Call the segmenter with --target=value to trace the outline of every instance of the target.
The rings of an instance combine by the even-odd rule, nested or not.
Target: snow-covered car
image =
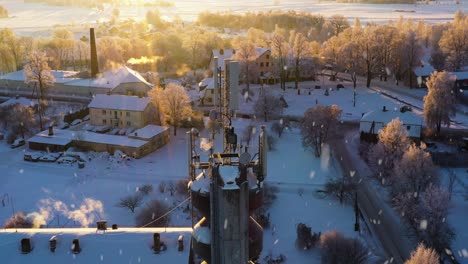
[[[39,160],[43,155],[43,153],[35,152],[26,152],[23,157],[24,161],[30,161],[35,162]]]
[[[90,115],[86,115],[83,119],[83,121],[89,121],[90,119]]]
[[[67,156],[62,156],[64,157],[60,157],[57,161],[57,163],[62,164],[72,164],[78,161],[76,160],[78,159],[73,158],[75,157]]]
[[[59,124],[58,128],[61,129],[66,129],[70,127],[71,126],[67,123],[66,122]]]
[[[63,154],[61,153],[49,153],[39,158],[39,161],[49,162],[53,162],[57,161],[57,159]]]
[[[76,119],[70,124],[73,126],[77,125],[83,122],[82,121],[81,119]]]
[[[25,145],[25,140],[23,139],[17,139],[11,144],[11,148],[15,148]]]

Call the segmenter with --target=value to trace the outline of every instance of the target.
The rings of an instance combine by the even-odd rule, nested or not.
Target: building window
[[[260,72],[260,76],[264,76],[264,72]]]
[[[123,125],[123,123],[124,122],[120,121],[120,125]]]
[[[129,117],[130,116],[130,112],[126,112],[126,116]]]
[[[124,115],[123,114],[121,110],[120,112],[120,116]]]
[[[105,115],[106,114],[106,110],[102,110],[102,114]]]
[[[126,124],[128,125],[126,126],[131,126],[131,122],[129,121],[128,120]]]
[[[210,103],[212,103],[212,98],[208,97],[210,98],[207,98],[207,102]]]
[[[412,127],[408,125],[407,128],[407,130],[410,130],[411,128]]]
[[[266,62],[266,67],[269,67],[269,62]]]
[[[270,59],[270,55],[268,54],[266,54],[266,59]]]
[[[102,122],[104,125],[107,124],[107,120],[105,119],[103,119]]]
[[[260,64],[260,67],[264,67],[264,63],[262,61]]]

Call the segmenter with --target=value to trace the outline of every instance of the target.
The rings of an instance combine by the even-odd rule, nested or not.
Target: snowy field
[[[465,0],[461,0],[457,6],[453,1],[436,1],[440,3],[410,5],[406,4],[362,4],[358,3],[352,4],[322,1],[298,0],[287,0],[250,1],[246,0],[228,1],[206,0],[202,1],[186,0],[176,0],[174,7],[159,8],[161,14],[165,19],[170,20],[176,16],[186,21],[195,21],[199,12],[208,10],[213,12],[220,11],[231,11],[237,13],[276,10],[291,10],[312,12],[314,14],[320,14],[327,17],[336,14],[342,14],[351,21],[356,17],[360,18],[363,23],[371,21],[381,23],[397,19],[401,16],[417,20],[421,19],[433,23],[451,21],[455,12],[459,9],[467,13],[468,7]],[[104,11],[84,8],[54,6],[36,3],[25,3],[21,0],[2,0],[0,4],[9,11],[10,18],[0,20],[0,28],[6,27],[11,28],[18,34],[47,36],[56,25],[75,25],[88,27],[98,21],[106,21],[110,19],[115,6],[105,5]],[[131,18],[138,20],[144,20],[147,11],[155,7],[139,7],[118,6],[121,19]],[[395,10],[403,10],[407,12],[395,12]]]

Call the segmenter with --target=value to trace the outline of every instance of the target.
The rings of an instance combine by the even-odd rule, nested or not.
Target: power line
[[[161,219],[171,213],[176,209],[189,200],[190,200],[190,197],[188,198],[183,201],[167,212],[161,216],[154,220],[153,220],[150,222],[144,225],[140,226],[142,229],[142,227],[146,227],[151,224]]]

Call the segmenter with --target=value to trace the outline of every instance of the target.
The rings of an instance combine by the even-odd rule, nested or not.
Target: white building
[[[399,118],[403,125],[407,130],[408,134],[411,138],[419,140],[421,136],[422,128],[422,118],[415,114],[410,111],[402,112],[398,110],[387,110],[384,106],[383,110],[371,111],[363,115],[360,121],[360,133],[370,134],[373,135],[377,135],[381,129],[382,129],[390,122],[395,118]]]

